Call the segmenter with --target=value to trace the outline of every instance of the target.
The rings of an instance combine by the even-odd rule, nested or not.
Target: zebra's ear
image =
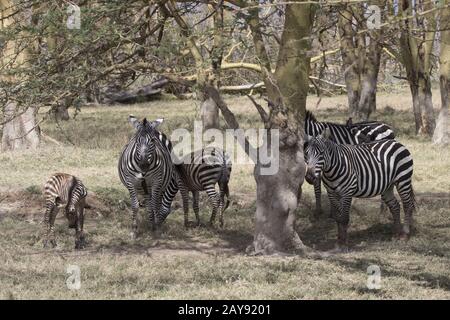
[[[138,129],[140,125],[140,123],[137,118],[133,115],[130,114],[128,117],[129,122],[132,124],[135,129]]]
[[[321,137],[325,139],[329,139],[331,135],[330,129],[328,127],[324,129],[320,135]]]
[[[164,118],[159,118],[152,122],[152,128],[156,128],[164,122]]]

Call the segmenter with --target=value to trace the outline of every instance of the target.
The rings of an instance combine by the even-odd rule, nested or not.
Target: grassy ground
[[[168,133],[179,127],[191,128],[199,107],[192,101],[163,101],[130,106],[86,107],[75,119],[61,125],[63,130],[46,121],[42,129],[45,135],[60,141],[62,145],[48,143],[39,150],[0,154],[0,298],[81,298],[88,299],[111,298],[183,298],[205,299],[224,298],[351,299],[429,299],[450,298],[450,150],[432,145],[424,139],[415,137],[408,92],[378,97],[380,109],[374,117],[395,126],[399,138],[412,152],[415,164],[414,185],[420,207],[416,215],[418,234],[408,242],[391,241],[391,221],[388,214],[378,214],[379,199],[355,200],[351,216],[350,239],[352,249],[350,253],[319,260],[299,257],[253,257],[245,255],[245,248],[252,240],[253,216],[255,208],[255,186],[250,165],[234,166],[231,181],[232,204],[225,214],[225,230],[212,230],[204,227],[184,230],[178,197],[173,212],[159,235],[153,235],[141,224],[142,237],[134,243],[129,237],[129,203],[127,191],[120,183],[116,167],[119,153],[132,131],[126,119],[129,113],[150,118],[163,117],[167,120],[161,129]],[[49,175],[58,170],[80,176],[90,190],[95,209],[88,211],[86,226],[88,246],[84,251],[73,251],[74,237],[61,213],[56,223],[58,248],[42,249],[42,206],[41,187]],[[302,204],[298,210],[297,230],[306,244],[319,250],[326,250],[333,247],[336,235],[336,225],[325,216],[317,222],[309,219],[314,205],[312,186],[305,185]],[[312,96],[307,105],[320,119],[344,122],[346,97],[324,98],[316,109],[317,98]],[[246,98],[230,98],[228,102],[243,126],[249,128],[257,123],[257,114]],[[81,290],[69,290],[66,285],[67,265],[79,265],[81,272]],[[377,264],[381,270],[381,290],[367,290],[367,266]],[[211,210],[203,197],[201,216],[206,223]],[[324,207],[328,203],[324,195]]]

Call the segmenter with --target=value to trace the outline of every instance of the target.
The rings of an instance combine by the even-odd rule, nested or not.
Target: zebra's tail
[[[231,163],[227,163],[227,156],[225,152],[223,152],[223,159],[222,170],[221,175],[218,182],[219,182],[219,187],[222,194],[227,197],[227,200],[224,206],[223,211],[225,211],[228,207],[230,203],[229,196],[230,198],[229,186],[228,184],[230,179]]]

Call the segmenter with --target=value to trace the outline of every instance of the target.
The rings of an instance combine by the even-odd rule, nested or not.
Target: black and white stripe
[[[217,211],[219,211],[219,224],[223,228],[223,213],[229,204],[229,189],[228,185],[232,168],[230,157],[223,150],[214,147],[208,147],[187,155],[180,161],[182,163],[174,165],[177,177],[177,186],[171,184],[165,202],[170,203],[178,190],[178,188],[183,198],[184,220],[186,228],[189,224],[188,218],[189,204],[188,192],[192,192],[193,200],[193,207],[196,217],[196,225],[200,225],[199,208],[199,191],[206,191],[213,207],[210,219],[210,225],[214,224]],[[215,184],[219,185],[219,193],[216,192]],[[225,196],[227,196],[227,201],[225,204]],[[167,210],[166,214],[170,213]]]
[[[412,215],[415,208],[414,192],[412,186],[413,164],[412,156],[405,146],[394,140],[384,140],[358,145],[347,145],[337,144],[331,140],[329,131],[325,130],[323,135],[309,139],[306,149],[307,171],[308,179],[313,181],[321,175],[327,190],[331,205],[333,217],[337,220],[339,235],[337,244],[345,246],[347,242],[347,230],[352,197],[367,198],[381,195],[383,202],[389,207],[394,219],[395,232],[402,236],[409,236],[412,223]],[[394,195],[394,187],[396,187],[402,201],[405,214],[405,225],[402,231],[400,219],[400,206]]]
[[[148,218],[153,230],[164,220],[162,204],[162,198],[169,184],[173,178],[173,164],[171,158],[171,152],[172,146],[169,139],[163,134],[155,129],[163,122],[163,118],[150,122],[145,119],[141,122],[133,116],[129,115],[129,122],[135,127],[136,132],[124,148],[119,160],[119,176],[122,182],[128,190],[130,194],[132,213],[132,237],[135,237],[137,233],[137,214],[139,205],[139,201],[138,197],[143,197],[147,210]]]
[[[392,128],[388,125],[384,123],[376,121],[370,121],[360,122],[353,124],[350,118],[346,124],[340,124],[328,122],[319,122],[310,111],[307,111],[305,118],[305,133],[310,136],[317,136],[322,133],[325,128],[330,129],[330,139],[339,144],[352,144],[352,145],[385,139],[395,139],[395,134]]]
[[[69,228],[76,228],[75,248],[80,249],[85,246],[85,242],[83,230],[84,220],[84,209],[89,207],[85,201],[87,194],[87,190],[81,181],[77,178],[71,175],[63,173],[56,173],[50,177],[44,186],[44,194],[46,210],[44,218],[44,222],[46,229],[46,237],[44,241],[44,247],[47,247],[49,243],[54,247],[56,246],[56,241],[54,233],[54,222],[60,207],[65,207],[65,214],[69,224]]]
[[[305,134],[311,136],[317,136],[322,133],[328,127],[330,134],[330,139],[339,144],[349,144],[353,145],[386,139],[395,139],[395,134],[392,128],[388,125],[384,123],[376,121],[366,121],[353,124],[350,117],[345,125],[335,123],[318,121],[310,111],[307,110],[305,120]],[[321,212],[321,180],[319,176],[319,179],[316,179],[314,185],[314,189],[316,204],[316,215]]]

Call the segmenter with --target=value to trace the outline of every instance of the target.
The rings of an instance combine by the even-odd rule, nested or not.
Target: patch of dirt
[[[24,218],[36,215],[43,215],[45,210],[45,203],[43,195],[42,195],[21,190],[13,191],[9,191],[1,190],[0,197],[0,217],[7,215],[13,215]],[[91,207],[91,209],[86,209],[84,213],[88,216],[108,216],[113,210],[108,206],[94,193],[90,192],[87,198],[87,202]]]

